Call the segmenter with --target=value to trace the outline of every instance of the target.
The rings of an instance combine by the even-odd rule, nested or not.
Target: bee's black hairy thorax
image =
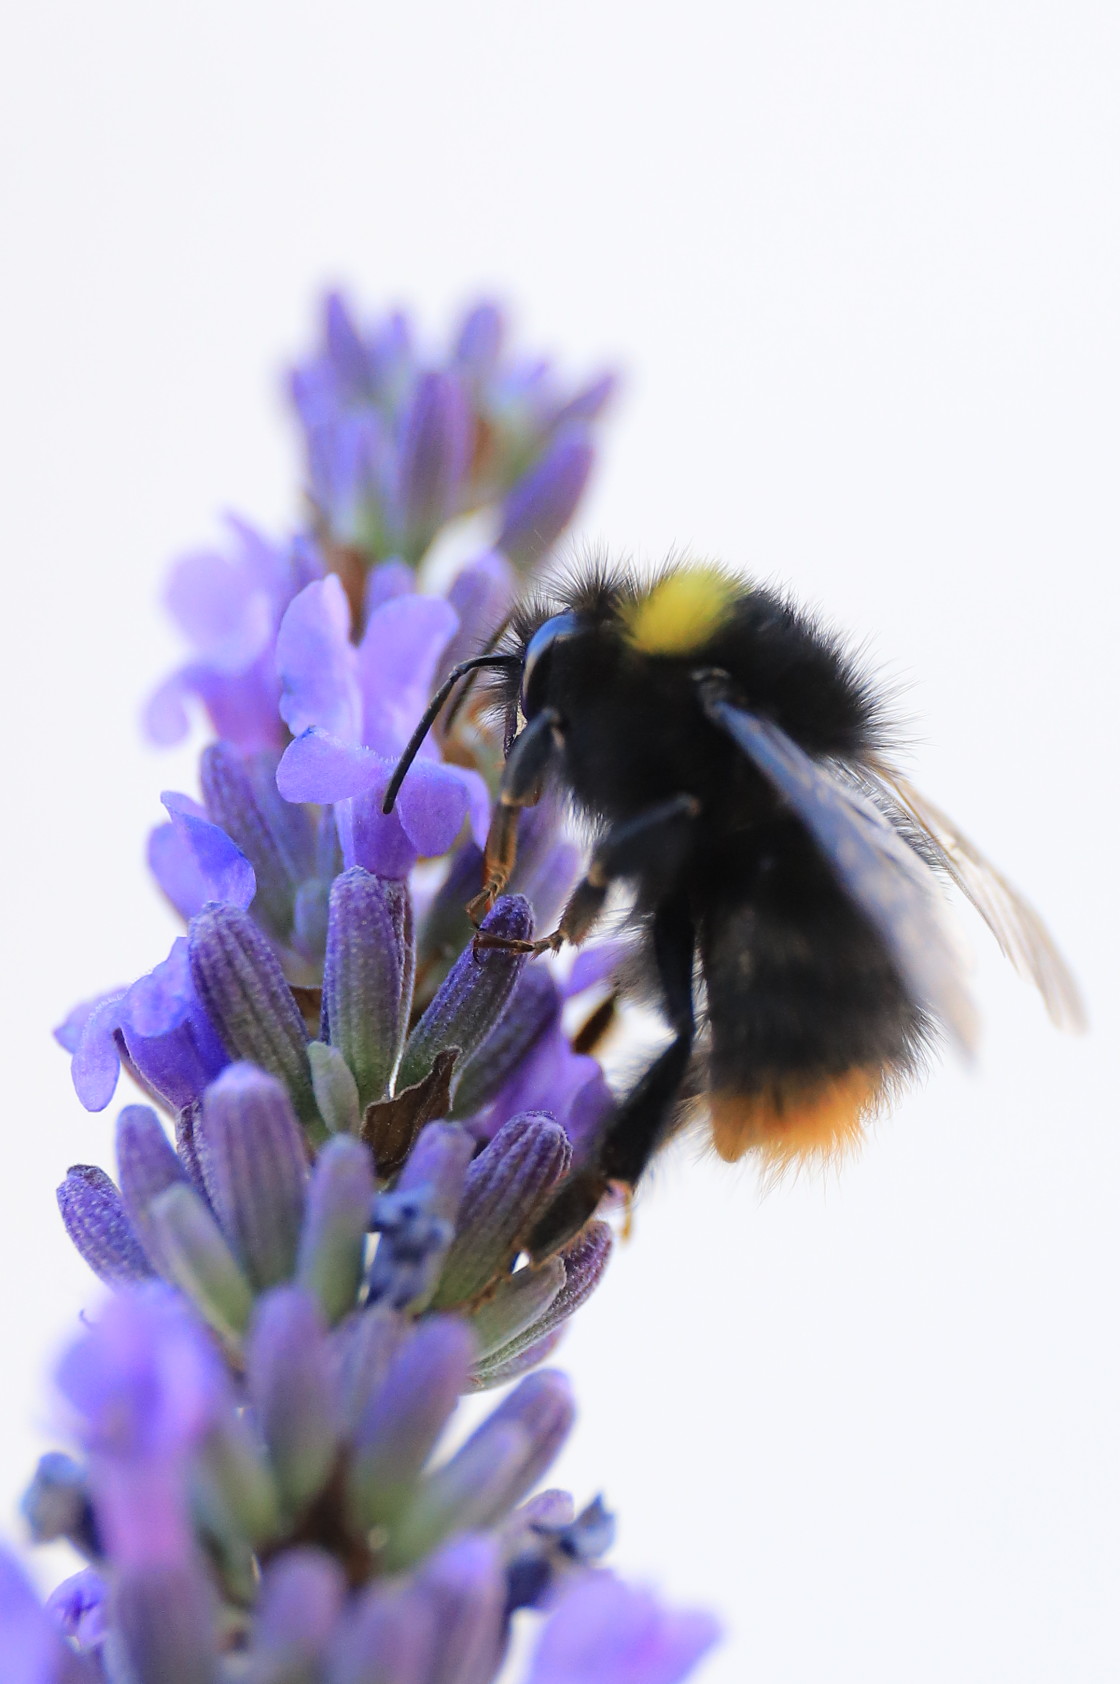
[[[565,741],[563,779],[571,795],[592,820],[616,821],[682,789],[702,799],[708,814],[707,835],[737,828],[758,801],[773,805],[756,772],[704,716],[694,674],[707,668],[726,672],[741,704],[774,721],[810,754],[857,763],[882,750],[889,733],[880,696],[869,677],[834,634],[779,593],[728,577],[729,609],[719,625],[686,651],[646,651],[627,634],[632,613],[675,569],[645,578],[631,569],[592,564],[559,584],[524,601],[515,612],[500,648],[523,658],[536,632],[555,615],[577,615],[581,631],[548,651],[547,700],[560,716]],[[491,688],[511,736],[517,719],[521,674],[508,668]]]

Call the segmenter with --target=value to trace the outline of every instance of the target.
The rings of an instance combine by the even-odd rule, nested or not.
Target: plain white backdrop
[[[920,724],[914,774],[1043,905],[1083,981],[1094,1023],[1088,1039],[1062,1039],[972,924],[986,1033],[978,1070],[944,1067],[840,1177],[760,1195],[752,1177],[674,1153],[641,1199],[633,1238],[563,1346],[582,1416],[558,1475],[583,1498],[602,1488],[621,1517],[616,1565],[677,1601],[717,1608],[729,1631],[702,1684],[944,1684],[1092,1684],[1117,1677],[1120,1122],[1116,1104],[1116,731],[1120,12],[1106,0],[774,0],[770,3],[383,4],[383,0],[45,0],[10,12],[0,56],[3,149],[2,468],[4,749],[1,1529],[16,1538],[15,1497],[50,1432],[49,1364],[94,1291],[54,1217],[53,1187],[72,1160],[108,1163],[110,1118],[83,1114],[48,1030],[75,1000],[141,973],[164,952],[172,927],[140,864],[161,787],[193,788],[192,757],[145,749],[136,722],[140,701],[177,653],[157,601],[168,558],[214,535],[224,506],[279,530],[298,510],[294,431],[282,411],[280,369],[308,344],[322,284],[342,280],[370,309],[404,301],[437,330],[481,287],[511,299],[523,344],[554,349],[574,375],[615,358],[628,375],[581,531],[652,559],[677,543],[783,580],[873,645]]]

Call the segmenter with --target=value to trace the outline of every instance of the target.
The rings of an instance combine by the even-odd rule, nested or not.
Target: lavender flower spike
[[[525,1236],[614,1103],[591,1048],[614,1003],[602,999],[575,1033],[566,1001],[608,981],[618,955],[605,944],[572,966],[529,965],[520,944],[554,919],[582,865],[559,801],[549,796],[522,817],[517,873],[478,934],[470,924],[503,749],[479,690],[464,689],[413,759],[391,815],[380,810],[390,777],[433,691],[450,667],[495,643],[520,587],[572,518],[590,473],[592,429],[613,382],[566,387],[544,360],[512,353],[503,311],[483,300],[435,352],[401,312],[369,323],[336,295],[326,302],[321,347],[291,378],[306,447],[307,533],[274,544],[235,521],[232,545],[179,564],[168,601],[193,649],[148,707],[148,729],[162,742],[181,738],[198,701],[212,726],[195,794],[168,794],[147,852],[153,877],[188,929],[143,977],[76,1008],[57,1032],[86,1109],[105,1109],[122,1072],[151,1104],[126,1104],[118,1119],[116,1184],[98,1167],[75,1165],[58,1193],[76,1247],[110,1289],[58,1371],[75,1453],[43,1457],[23,1507],[36,1540],[67,1539],[90,1565],[57,1588],[45,1607],[0,1556],[0,1680],[29,1684],[493,1684],[521,1654],[521,1609],[546,1612],[530,1684],[677,1684],[711,1639],[710,1621],[672,1614],[596,1570],[613,1528],[604,1506],[534,1489],[565,1442],[575,1413],[567,1380],[537,1367],[603,1274],[612,1234],[597,1221],[538,1269],[524,1255]],[[464,1395],[514,1381],[494,1411],[441,1448]],[[493,551],[470,550],[482,529],[501,535]]]

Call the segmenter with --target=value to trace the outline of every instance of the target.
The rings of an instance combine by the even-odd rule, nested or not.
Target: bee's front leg
[[[485,849],[483,890],[466,906],[468,915],[477,928],[507,886],[516,863],[517,831],[520,811],[539,802],[545,776],[562,743],[559,715],[552,709],[544,709],[529,722],[512,744],[504,769]],[[512,946],[520,950],[533,946],[493,937],[487,945]]]

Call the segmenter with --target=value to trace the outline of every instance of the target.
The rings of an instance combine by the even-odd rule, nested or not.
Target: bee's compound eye
[[[522,670],[520,703],[522,712],[526,719],[532,718],[544,704],[547,698],[549,670],[552,664],[552,652],[558,642],[571,638],[582,628],[579,618],[574,612],[566,612],[546,620],[533,635],[527,647]]]

